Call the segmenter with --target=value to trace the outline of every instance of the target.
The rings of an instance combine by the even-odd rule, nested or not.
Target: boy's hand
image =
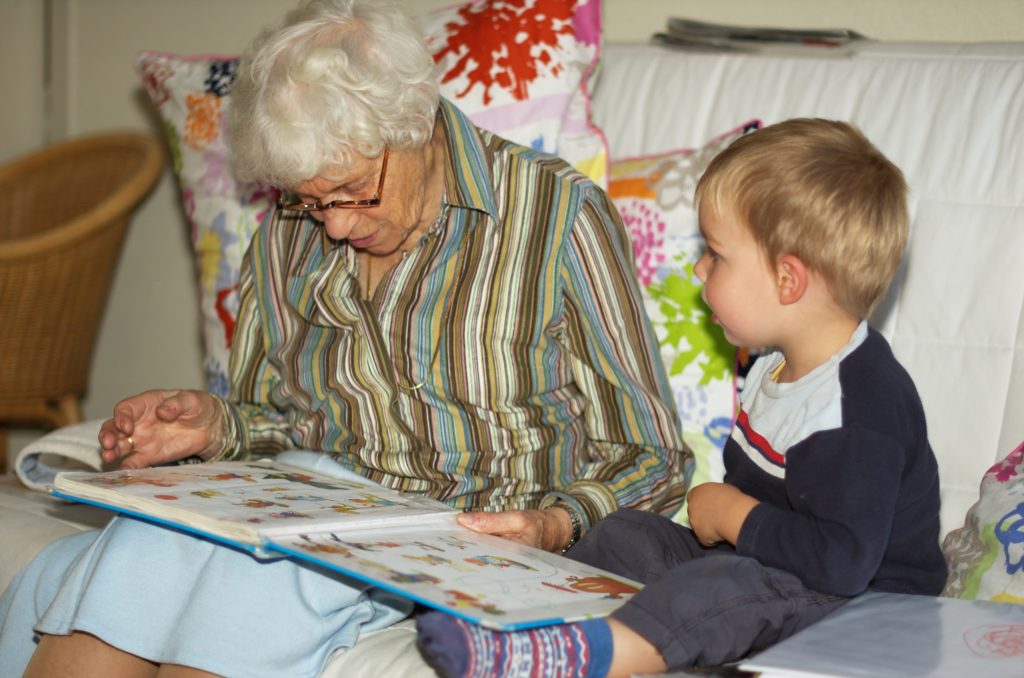
[[[688,495],[687,500],[688,514],[691,526],[699,541],[706,548],[722,541],[735,545],[743,523],[749,513],[759,502],[731,485],[720,483],[704,483],[693,488]]]

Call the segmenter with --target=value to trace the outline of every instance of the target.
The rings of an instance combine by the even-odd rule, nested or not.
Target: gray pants
[[[691,530],[657,514],[633,510],[619,510],[599,522],[566,554],[571,558],[644,583],[646,587],[611,615],[654,645],[672,670],[734,662],[784,639],[829,614],[849,599],[807,589],[794,574],[762,565],[754,559],[737,555],[731,546],[723,545],[710,549],[702,547]]]

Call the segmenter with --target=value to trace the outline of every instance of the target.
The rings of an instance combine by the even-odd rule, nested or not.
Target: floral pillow
[[[598,63],[601,32],[601,13],[599,0],[480,0],[423,14],[418,19],[439,68],[442,95],[458,104],[479,125],[519,143],[560,155],[603,185],[607,177],[607,153],[602,132],[590,121],[589,84]],[[223,126],[238,62],[234,56],[183,56],[146,51],[137,58],[137,68],[145,88],[161,118],[170,148],[186,214],[190,222],[199,278],[208,389],[221,395],[227,392],[227,364],[237,308],[237,288],[240,265],[251,237],[277,196],[270,187],[238,184],[231,173]]]
[[[700,285],[692,270],[703,248],[693,201],[694,186],[711,159],[734,139],[761,126],[756,119],[718,137],[701,148],[611,161],[608,191],[632,237],[633,247],[646,308],[658,337],[683,429],[683,437],[695,453],[696,463],[691,486],[711,480],[721,480],[724,474],[721,451],[730,432],[736,405],[735,375],[736,351],[725,339],[721,329],[714,324],[700,296]]]
[[[949,574],[943,595],[972,599],[1024,603],[1024,442],[1003,459],[991,467],[982,478],[979,499],[968,512],[964,526],[952,531],[945,537],[942,547],[949,569]]]

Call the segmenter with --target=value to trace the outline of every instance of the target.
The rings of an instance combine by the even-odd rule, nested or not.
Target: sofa
[[[694,483],[721,477],[720,449],[730,425],[744,352],[737,356],[716,337],[693,292],[692,265],[700,249],[691,202],[693,184],[712,154],[738,135],[788,117],[815,116],[853,121],[903,170],[911,187],[912,234],[905,262],[889,294],[872,319],[918,384],[940,470],[942,535],[963,529],[985,473],[1024,440],[1024,271],[1018,259],[1024,247],[1024,142],[1012,140],[1024,129],[1024,44],[941,44],[862,42],[843,52],[811,47],[748,54],[686,51],[648,44],[595,44],[554,132],[547,130],[536,139],[565,136],[569,141],[549,149],[566,155],[608,189],[633,236],[637,269],[670,375],[686,438],[698,455]],[[102,525],[109,517],[96,508],[63,504],[22,486],[10,475],[0,488],[0,589],[42,546],[67,533]],[[324,675],[433,675],[416,656],[409,625],[377,633],[331,661]],[[210,302],[206,335],[210,388],[218,388],[217,360],[229,297]],[[1007,477],[1024,475],[1024,456],[1018,454]],[[187,197],[192,185],[177,157],[179,180]],[[155,93],[144,65],[139,69],[151,98]],[[171,56],[150,54],[150,65]]]

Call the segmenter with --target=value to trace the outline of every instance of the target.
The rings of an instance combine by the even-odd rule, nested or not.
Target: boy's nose
[[[694,273],[699,280],[703,283],[706,279],[706,264],[708,256],[705,251],[699,258],[694,267]]]

